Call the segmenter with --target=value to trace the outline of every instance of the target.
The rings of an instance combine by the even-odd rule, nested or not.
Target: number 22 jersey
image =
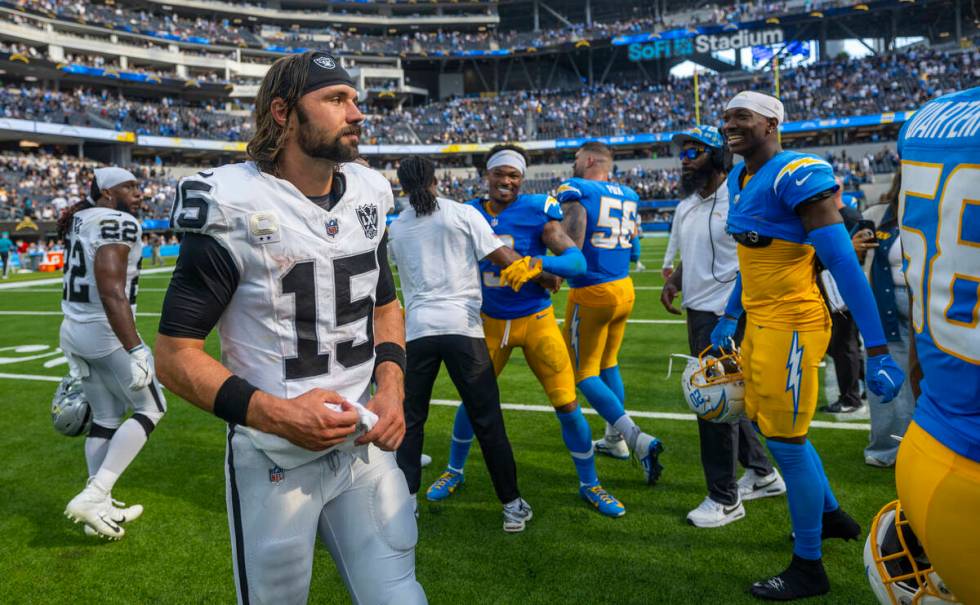
[[[980,162],[980,87],[937,98],[924,106],[904,125],[899,138],[902,184],[899,200],[900,231],[907,281],[913,297],[911,317],[915,333],[917,353],[924,375],[913,420],[934,438],[961,456],[980,462],[980,262]]]

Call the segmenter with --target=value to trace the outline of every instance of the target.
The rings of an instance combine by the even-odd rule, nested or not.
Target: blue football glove
[[[725,315],[720,319],[710,335],[712,345],[717,349],[728,348],[733,348],[734,338],[737,328],[737,320]]]
[[[905,379],[903,372],[889,354],[882,354],[868,358],[866,381],[869,389],[881,398],[881,403],[888,403],[897,396]]]

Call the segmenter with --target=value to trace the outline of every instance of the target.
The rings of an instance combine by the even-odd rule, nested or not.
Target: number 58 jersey
[[[137,219],[130,214],[104,207],[91,207],[77,212],[73,215],[66,243],[66,263],[64,268],[62,310],[66,319],[80,323],[104,323],[108,339],[115,339],[108,322],[95,279],[95,259],[98,249],[105,245],[121,245],[129,247],[126,281],[126,294],[135,314],[140,261],[142,256],[142,229]]]
[[[301,193],[293,184],[261,171],[252,162],[224,166],[180,181],[171,221],[184,234],[180,259],[165,301],[160,330],[166,336],[204,338],[217,323],[224,366],[262,390],[282,398],[294,398],[316,387],[337,392],[349,401],[367,402],[374,367],[373,308],[394,301],[393,285],[381,294],[379,276],[390,276],[386,253],[385,216],[394,205],[390,185],[380,173],[353,163],[345,164],[334,179],[333,206],[322,207]],[[302,449],[281,438],[247,427],[241,427],[254,444],[283,468],[292,468],[325,454]]]
[[[924,375],[914,420],[933,437],[962,456],[980,461],[980,242],[980,87],[937,98],[920,109],[903,127],[899,140],[902,185],[899,200],[900,230],[906,277],[913,299],[911,314],[918,356]]]

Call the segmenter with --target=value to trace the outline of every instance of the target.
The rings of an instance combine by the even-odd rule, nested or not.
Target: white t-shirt
[[[681,253],[683,307],[701,311],[709,311],[721,316],[734,286],[738,266],[736,241],[725,231],[729,205],[727,183],[723,182],[713,195],[703,198],[696,192],[680,202],[675,213],[672,235],[676,240]]]
[[[406,308],[406,340],[411,341],[422,337],[451,334],[480,338],[484,336],[480,314],[482,299],[478,262],[504,245],[481,214],[475,208],[444,198],[438,198],[438,209],[430,215],[418,217],[412,207],[407,207],[389,227],[389,241],[397,265]]]

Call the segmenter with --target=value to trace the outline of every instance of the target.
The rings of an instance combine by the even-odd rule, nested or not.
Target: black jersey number
[[[295,315],[294,327],[297,356],[285,359],[285,376],[287,380],[302,379],[329,373],[330,352],[322,352],[317,332],[319,306],[317,296],[315,261],[304,261],[293,266],[282,278],[283,294],[294,294]],[[344,326],[366,318],[366,333],[361,344],[355,344],[356,339],[338,342],[335,347],[337,361],[345,368],[354,367],[370,360],[373,355],[373,322],[374,300],[372,295],[357,299],[352,299],[352,281],[355,277],[377,269],[377,260],[374,250],[356,255],[333,260],[335,302],[334,306],[336,327]]]
[[[109,240],[120,240],[124,242],[135,243],[138,228],[135,222],[126,220],[120,221],[113,219],[105,219],[100,222],[100,235],[102,239]]]
[[[183,229],[202,229],[207,221],[209,203],[202,197],[201,193],[207,194],[214,188],[210,185],[199,181],[190,180],[182,182],[179,186],[177,196],[172,210],[171,223]]]
[[[86,303],[90,303],[89,288],[88,284],[76,284],[76,279],[85,277],[87,272],[87,268],[85,260],[85,252],[81,243],[77,238],[70,245],[67,270],[68,272],[68,281],[63,290],[63,299],[69,302]]]

